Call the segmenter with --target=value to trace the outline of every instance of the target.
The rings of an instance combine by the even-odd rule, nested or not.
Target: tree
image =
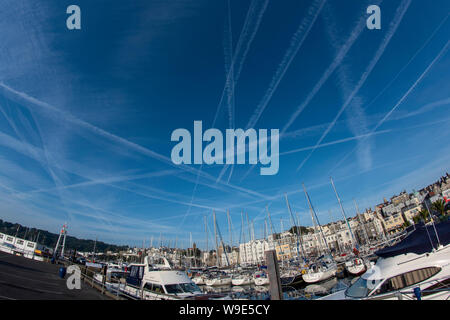
[[[444,215],[445,213],[445,202],[441,199],[439,199],[433,203],[432,204],[432,209],[439,213],[440,215]]]
[[[419,213],[420,217],[426,222],[429,215],[429,213],[427,209],[422,209]]]

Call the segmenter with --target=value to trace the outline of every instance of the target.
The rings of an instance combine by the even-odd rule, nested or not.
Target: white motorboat
[[[436,225],[436,233],[433,226],[420,226],[416,230],[394,246],[385,248],[375,253],[379,257],[378,261],[348,288],[322,298],[320,299],[329,300],[351,299],[366,300],[398,300],[402,299],[409,300],[421,299],[428,300],[448,300],[450,296],[450,220]],[[439,242],[436,236],[437,231]]]
[[[126,279],[129,274],[129,272],[116,268],[107,268],[106,277],[104,283],[107,289],[117,290],[121,286],[125,283]],[[95,273],[93,277],[94,281],[95,281],[101,284],[103,283],[103,279],[104,275],[101,273]]]
[[[174,300],[194,297],[203,295],[200,289],[188,276],[186,272],[178,270],[173,270],[165,257],[158,259],[164,263],[149,263],[149,257],[145,257],[144,264],[129,264],[128,269],[131,274],[127,277],[125,286],[121,289],[124,294],[137,298],[148,300]]]

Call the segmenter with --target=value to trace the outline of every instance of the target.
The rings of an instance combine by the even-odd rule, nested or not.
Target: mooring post
[[[266,260],[269,279],[269,291],[271,300],[282,300],[282,295],[280,275],[279,268],[278,264],[275,250],[269,250],[265,252],[265,260]]]

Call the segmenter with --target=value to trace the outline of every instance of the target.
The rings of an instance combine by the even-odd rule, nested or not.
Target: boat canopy
[[[436,234],[432,225],[422,225],[416,226],[416,230],[411,233],[405,238],[398,243],[392,246],[384,248],[374,253],[379,257],[386,258],[408,253],[423,254],[427,252],[431,252],[433,248],[437,248],[438,244]],[[444,246],[450,243],[450,221],[448,220],[434,225],[439,237],[440,244]]]

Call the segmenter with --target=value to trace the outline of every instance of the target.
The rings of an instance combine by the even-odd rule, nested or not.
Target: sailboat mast
[[[295,219],[292,213],[292,212],[288,199],[287,194],[285,194],[285,198],[288,210],[290,214],[292,222],[293,222],[296,233],[297,243],[297,256],[301,255],[300,254],[299,249],[299,241],[301,245],[302,257],[304,257],[304,254],[303,245],[299,238],[299,230],[296,223]]]
[[[233,245],[232,240],[232,236],[231,223],[231,219],[230,214],[228,209],[227,211],[228,227],[229,234],[230,240],[230,247],[232,248]]]
[[[303,185],[302,183],[303,187],[311,213],[311,214],[317,223],[319,228],[319,230],[326,246],[331,256],[331,251],[329,247],[323,232],[323,230],[321,226],[316,213],[314,209],[310,200],[310,198],[306,190],[306,188],[304,184]],[[319,250],[321,248],[320,244],[319,246]]]
[[[250,258],[253,263],[253,253],[251,237],[250,227],[249,222],[248,213],[246,213],[247,228],[249,239],[249,243],[251,251],[251,256]]]
[[[352,245],[353,246],[355,246],[355,239],[349,223],[346,217],[344,209],[340,198],[335,187],[332,177],[330,177],[331,183],[335,193],[337,199],[340,206],[341,210],[344,220],[345,221],[351,237]]]
[[[213,209],[213,214],[214,232],[215,237],[216,251],[216,258],[218,266],[220,267],[220,261],[218,247],[217,233],[217,229],[216,218],[215,212]]]
[[[272,235],[274,234],[274,230],[272,220],[270,214],[270,212],[267,205],[266,204],[266,209],[268,216],[269,223],[270,227],[270,231]]]
[[[243,217],[243,213],[241,210],[241,232],[243,239],[242,239],[244,246],[244,259],[247,263],[248,262],[246,250],[247,247],[245,239],[244,221]]]

